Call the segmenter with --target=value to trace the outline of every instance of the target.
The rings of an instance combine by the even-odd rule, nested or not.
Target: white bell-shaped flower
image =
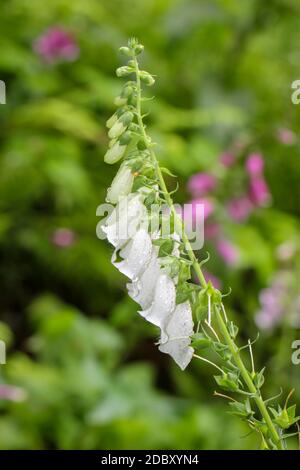
[[[140,225],[147,222],[147,210],[143,203],[143,196],[139,193],[132,193],[121,199],[111,214],[106,220],[104,224],[101,226],[102,230],[106,235],[109,242],[116,248],[120,248],[130,239],[132,239]]]
[[[127,284],[128,292],[129,296],[143,308],[141,309],[148,309],[151,305],[154,299],[154,295],[156,284],[160,274],[160,264],[158,258],[157,251],[157,247],[153,246],[152,251],[151,258],[145,270],[139,278],[135,280],[131,283]]]
[[[112,263],[119,271],[125,275],[130,279],[133,280],[140,276],[147,266],[151,258],[152,248],[152,243],[151,238],[147,231],[143,227],[137,231],[132,240],[131,240],[123,247],[119,253],[120,257],[124,259],[121,261],[117,261],[117,251],[114,252],[112,259]]]
[[[191,307],[189,302],[184,302],[184,303],[177,305],[173,313],[170,317],[165,328],[162,332],[159,346],[159,350],[170,355],[182,370],[184,370],[192,359],[195,350],[190,345],[191,341],[190,337],[193,333],[193,323]]]
[[[151,305],[147,310],[139,311],[140,315],[144,317],[148,321],[153,324],[161,328],[162,332],[164,329],[168,318],[175,308],[176,296],[176,292],[174,283],[170,277],[167,274],[161,273],[156,283],[154,295],[154,299]]]
[[[123,163],[120,167],[117,173],[112,182],[111,187],[107,191],[106,201],[114,204],[118,203],[120,198],[127,195],[131,192],[134,179],[134,177],[129,167]]]
[[[109,164],[113,164],[117,162],[122,158],[125,153],[127,146],[128,145],[121,145],[119,141],[116,141],[111,148],[108,149],[104,157],[104,161]]]

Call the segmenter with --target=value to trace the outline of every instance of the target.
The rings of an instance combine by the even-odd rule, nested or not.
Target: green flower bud
[[[120,120],[117,120],[111,128],[108,133],[109,138],[112,139],[119,137],[125,130],[127,126],[119,119]]]
[[[123,77],[126,76],[130,74],[134,71],[131,67],[125,66],[121,66],[123,67],[119,67],[116,71],[116,75],[119,77]]]
[[[126,150],[126,145],[121,144],[121,142],[116,141],[112,147],[108,149],[104,157],[104,159],[105,163],[112,164],[116,163],[118,161],[123,157]]]
[[[118,117],[116,113],[114,113],[106,122],[106,127],[110,129],[115,123],[117,121]]]
[[[138,44],[134,46],[134,52],[137,56],[138,55],[144,50],[144,46],[142,44]]]
[[[118,203],[120,198],[126,196],[131,192],[134,179],[134,176],[129,168],[124,163],[120,168],[118,172],[112,182],[111,186],[107,192],[106,201],[114,204]]]
[[[120,144],[120,145],[125,146],[123,145],[128,145],[131,140],[132,136],[130,131],[127,131],[123,133],[119,140]]]
[[[114,104],[117,106],[123,106],[127,104],[127,99],[123,97],[119,96],[114,99]]]
[[[151,86],[155,83],[155,80],[152,75],[145,71],[140,71],[139,74],[140,78],[146,85]]]
[[[132,50],[131,52],[130,48],[126,47],[120,47],[119,50],[120,53],[126,56],[130,56],[128,57],[132,56]]]

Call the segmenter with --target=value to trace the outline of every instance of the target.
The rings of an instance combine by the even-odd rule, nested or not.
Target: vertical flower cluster
[[[104,157],[105,163],[112,164],[122,160],[120,167],[107,193],[106,201],[116,205],[111,215],[102,226],[102,230],[115,248],[112,258],[113,265],[131,281],[127,285],[129,296],[141,306],[140,315],[160,329],[159,350],[172,356],[181,369],[185,369],[193,356],[194,350],[190,345],[193,332],[192,309],[189,301],[178,302],[177,290],[186,262],[181,256],[180,242],[171,226],[169,233],[162,234],[162,222],[158,220],[155,231],[152,230],[151,217],[163,217],[161,209],[162,205],[154,164],[149,151],[146,147],[137,116],[138,89],[135,80],[126,82],[120,95],[116,100],[118,109],[107,122],[109,140],[109,148]],[[122,77],[135,73],[133,57],[142,51],[142,46],[133,40],[126,48],[121,48],[121,52],[130,58],[128,65],[117,69],[117,75]],[[145,71],[139,71],[139,79],[150,87],[154,82],[153,77]],[[170,214],[163,216],[171,218]]]
[[[185,369],[193,356],[215,367],[221,374],[214,377],[216,382],[221,389],[235,394],[240,399],[230,402],[231,413],[242,419],[261,437],[263,449],[284,449],[284,444],[282,436],[283,431],[298,421],[294,407],[287,408],[287,400],[284,408],[271,409],[272,417],[260,391],[264,382],[264,370],[255,371],[251,340],[240,349],[235,343],[239,328],[227,317],[222,300],[222,295],[205,276],[201,266],[209,259],[198,262],[189,240],[183,218],[178,213],[165,183],[163,172],[173,176],[167,169],[160,166],[153,149],[154,145],[146,132],[141,107],[141,83],[150,86],[155,82],[151,74],[140,69],[137,58],[144,48],[133,38],[121,51],[128,59],[128,64],[117,69],[117,76],[122,77],[133,75],[125,84],[115,103],[118,109],[107,122],[110,144],[104,158],[109,165],[121,161],[120,167],[107,192],[106,200],[113,205],[113,211],[102,225],[102,231],[114,248],[112,259],[113,265],[129,279],[127,286],[129,295],[140,305],[139,315],[160,329],[159,350],[170,355],[181,369]],[[216,180],[209,175],[203,175],[190,182],[191,191],[197,191],[198,202],[215,187]],[[252,371],[248,371],[241,357],[241,350],[246,348],[250,351]],[[232,261],[234,257],[231,247],[223,243],[218,248]],[[197,353],[207,349],[214,355],[221,364],[219,365]],[[191,269],[197,277],[200,284],[191,283]],[[194,320],[197,326],[194,333]],[[232,163],[226,158],[227,165]]]

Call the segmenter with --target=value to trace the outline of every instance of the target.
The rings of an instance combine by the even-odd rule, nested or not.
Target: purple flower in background
[[[212,191],[215,189],[217,182],[215,176],[209,173],[201,172],[203,173],[198,173],[194,175],[189,179],[188,184],[188,189],[192,196],[196,198],[203,196]]]
[[[205,223],[204,231],[205,239],[210,239],[214,238],[218,236],[220,232],[220,228],[219,224],[215,223],[207,223],[206,225]]]
[[[51,27],[46,32],[36,39],[33,45],[34,50],[48,63],[53,63],[59,60],[74,61],[78,57],[79,53],[79,48],[74,39],[72,35],[63,29],[59,27]]]
[[[248,218],[253,209],[253,205],[251,201],[248,196],[245,195],[238,198],[233,199],[228,202],[227,207],[228,213],[231,218],[237,222],[241,222]]]
[[[65,228],[60,228],[56,230],[55,230],[52,237],[52,240],[55,245],[61,248],[65,248],[71,246],[75,241],[75,234],[72,230]]]
[[[277,135],[278,139],[282,144],[287,145],[292,145],[296,142],[297,138],[295,133],[289,129],[281,128],[282,129],[278,129]]]
[[[250,180],[249,192],[251,200],[255,205],[260,206],[265,206],[269,203],[271,198],[269,190],[266,182],[263,176],[261,175]]]
[[[235,265],[238,259],[238,252],[236,248],[232,243],[227,240],[223,238],[219,240],[218,241],[216,245],[217,249],[217,250],[225,262],[229,265]]]
[[[224,152],[220,157],[220,162],[223,166],[227,167],[231,167],[235,162],[235,157],[232,153],[228,152]]]
[[[194,222],[199,215],[203,216],[205,221],[208,217],[212,214],[214,210],[214,206],[212,201],[208,199],[204,198],[198,198],[200,199],[195,199],[185,204],[183,208],[176,210],[187,223]],[[203,207],[203,213],[202,210],[202,205]]]
[[[219,278],[218,278],[210,272],[207,270],[203,270],[203,274],[206,281],[207,282],[209,282],[209,280],[216,289],[221,289],[222,285],[222,284]]]
[[[261,175],[264,167],[264,161],[261,155],[257,153],[252,153],[254,154],[250,154],[246,161],[246,169],[250,177]]]
[[[3,399],[10,401],[19,402],[26,400],[27,396],[25,390],[21,388],[8,385],[2,385],[4,384],[0,385],[0,400]]]

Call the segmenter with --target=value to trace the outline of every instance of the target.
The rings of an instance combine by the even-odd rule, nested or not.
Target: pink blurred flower
[[[278,129],[277,136],[279,141],[285,145],[291,145],[295,143],[297,138],[295,133],[292,130],[284,128],[280,128],[282,129]]]
[[[250,180],[250,188],[249,186],[251,202],[252,201],[255,205],[261,206],[265,206],[269,203],[271,198],[269,190],[266,182],[262,175],[257,177]]]
[[[189,180],[187,185],[188,189],[192,196],[196,198],[199,197],[203,196],[208,193],[214,190],[216,186],[217,182],[215,176],[211,174],[203,172],[202,173],[198,173],[192,176]]]
[[[74,39],[72,35],[63,29],[59,27],[51,27],[46,32],[36,39],[33,45],[34,50],[48,63],[53,63],[59,60],[74,61],[78,57],[79,53],[79,48]]]
[[[241,222],[245,220],[249,216],[253,209],[253,205],[250,200],[248,196],[245,195],[238,198],[233,199],[228,202],[227,207],[228,213],[230,217],[234,220],[238,222]]]
[[[219,160],[221,164],[225,166],[226,167],[231,167],[235,162],[235,157],[232,153],[228,152],[226,152],[221,155]]]
[[[9,401],[20,402],[21,402],[27,399],[27,395],[25,390],[21,388],[8,385],[0,385],[0,399],[5,399]]]
[[[214,238],[218,236],[220,232],[220,228],[219,224],[215,223],[206,223],[204,229],[204,234],[206,239],[210,239]]]
[[[65,248],[70,246],[74,243],[75,239],[75,234],[72,230],[65,228],[60,228],[56,230],[55,230],[52,237],[52,240],[55,245],[61,248]]]
[[[260,175],[262,172],[264,167],[264,163],[263,159],[261,155],[257,153],[252,153],[254,154],[250,154],[246,161],[246,169],[248,173],[251,177],[254,176]]]
[[[235,246],[232,244],[227,240],[223,238],[219,240],[218,241],[216,245],[218,251],[220,255],[227,264],[232,266],[236,264],[238,257],[238,252]]]
[[[209,280],[216,289],[221,289],[222,285],[220,279],[207,270],[203,270],[204,277],[207,283]]]
[[[198,198],[200,199],[195,199],[184,204],[184,208],[181,209],[181,216],[186,222],[190,221],[194,222],[198,216],[203,214],[204,220],[208,218],[212,214],[214,210],[214,206],[212,201],[208,199],[204,198]]]

